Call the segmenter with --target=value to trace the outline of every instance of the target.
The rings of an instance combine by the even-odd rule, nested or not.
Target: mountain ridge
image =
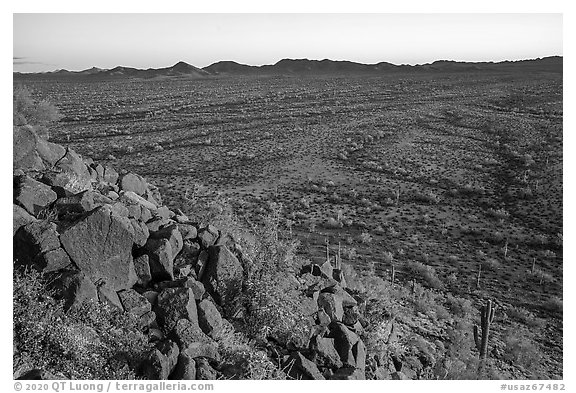
[[[93,67],[80,71],[72,71],[61,69],[50,72],[30,73],[13,72],[13,76],[19,77],[36,76],[58,76],[71,77],[78,76],[120,78],[140,78],[147,79],[167,77],[201,78],[215,76],[254,75],[294,75],[317,74],[366,74],[388,72],[445,71],[499,71],[517,69],[548,72],[563,72],[563,56],[549,56],[542,58],[494,62],[470,62],[450,60],[439,60],[429,63],[412,65],[404,64],[398,65],[387,62],[368,64],[344,60],[332,60],[328,59],[316,60],[304,58],[300,59],[284,58],[275,63],[256,66],[244,64],[229,60],[215,62],[201,69],[183,61],[168,67],[141,69],[131,67],[119,66],[109,69],[104,69]]]

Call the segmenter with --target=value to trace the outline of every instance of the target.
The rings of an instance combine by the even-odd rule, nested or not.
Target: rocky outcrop
[[[66,308],[76,307],[87,301],[100,301],[131,314],[155,346],[140,367],[141,376],[154,379],[213,379],[225,375],[218,343],[233,326],[226,318],[236,317],[243,308],[242,302],[246,260],[231,235],[209,224],[192,223],[181,211],[173,212],[163,204],[158,189],[136,174],[119,171],[83,158],[73,151],[45,141],[36,135],[32,127],[14,127],[14,161],[13,238],[15,266],[26,266],[46,274],[56,297],[63,300]],[[276,350],[275,364],[282,364],[289,377],[297,379],[364,379],[366,364],[366,348],[361,339],[362,319],[357,299],[347,290],[343,275],[328,262],[320,266],[310,265],[304,268],[298,278],[291,274],[289,279],[301,286],[293,295],[300,296],[302,310],[315,324],[310,341],[299,347],[290,344]]]

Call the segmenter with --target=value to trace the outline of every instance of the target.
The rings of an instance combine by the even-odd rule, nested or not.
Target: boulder
[[[339,285],[335,284],[337,285],[332,285],[321,290],[322,293],[329,293],[334,294],[338,296],[342,299],[342,306],[347,307],[357,306],[358,304],[355,298],[351,295]]]
[[[141,285],[142,287],[146,287],[152,279],[149,263],[149,255],[142,255],[139,257],[134,259],[134,265],[137,278],[137,284]]]
[[[125,311],[130,313],[140,318],[142,315],[151,311],[151,305],[146,298],[137,292],[133,289],[127,289],[118,292],[118,296]]]
[[[211,225],[209,225],[197,231],[197,237],[202,247],[206,249],[207,248],[214,245],[219,236],[219,232],[216,228]]]
[[[243,270],[242,266],[236,257],[224,246],[212,246],[208,248],[209,256],[209,263],[208,263],[201,280],[206,287],[207,291],[211,293],[218,304],[222,306],[227,316],[232,316],[240,299],[243,277]]]
[[[121,190],[126,191],[131,191],[140,196],[145,195],[148,186],[145,180],[140,176],[136,174],[132,173],[128,173],[123,175],[119,179],[118,184]]]
[[[13,238],[13,255],[15,264],[20,265],[32,266],[37,270],[43,272],[49,272],[58,270],[67,267],[71,262],[67,254],[60,247],[60,242],[56,228],[56,224],[45,220],[40,221],[35,221],[21,227],[16,233]]]
[[[177,224],[171,224],[155,231],[150,231],[150,237],[154,239],[166,239],[170,242],[171,248],[172,253],[175,258],[179,254],[183,247],[183,239]]]
[[[332,321],[341,321],[344,315],[344,311],[342,303],[342,298],[336,294],[328,293],[320,293],[318,300],[318,307],[322,310],[329,316]]]
[[[364,380],[366,379],[364,371],[351,367],[345,367],[336,371],[330,378],[332,380]]]
[[[204,333],[213,338],[218,336],[222,329],[222,318],[219,312],[215,306],[210,299],[204,299],[199,303],[197,307],[198,315],[198,322],[200,327]]]
[[[150,271],[153,279],[160,281],[161,280],[174,280],[174,271],[173,264],[174,258],[171,245],[168,239],[163,238],[157,239],[149,237],[145,245],[149,259]]]
[[[64,307],[66,310],[79,306],[84,302],[98,299],[97,290],[95,286],[87,276],[83,272],[74,270],[62,270],[52,274],[49,281],[50,283],[48,287],[54,294],[56,299],[64,299]]]
[[[130,222],[134,231],[134,244],[142,248],[146,243],[149,237],[149,232],[147,227],[142,221],[130,218]]]
[[[181,353],[185,353],[194,359],[201,357],[207,358],[219,362],[220,360],[220,354],[217,348],[217,344],[213,342],[193,342],[182,348]]]
[[[130,288],[136,283],[137,279],[131,252],[134,238],[134,232],[129,219],[115,215],[106,205],[98,208],[84,216],[61,233],[60,238],[63,247],[77,266],[94,282],[102,280],[112,288],[117,291]]]
[[[107,284],[103,283],[103,284],[98,286],[97,289],[98,300],[103,303],[105,303],[117,308],[120,310],[124,310],[124,309],[117,292],[110,288]]]
[[[165,219],[170,219],[174,217],[175,215],[169,208],[165,206],[161,206],[156,210],[155,215],[160,218]]]
[[[209,258],[209,253],[204,250],[199,253],[194,269],[198,280],[202,280],[204,276],[204,273],[208,264]]]
[[[150,211],[156,211],[157,207],[152,203],[148,201],[144,198],[132,191],[121,191],[119,195],[119,200],[128,206],[133,205],[140,207],[140,218],[142,218],[142,208],[148,209],[148,214],[145,221],[149,220],[152,216]]]
[[[330,326],[330,331],[329,338],[334,338],[334,343],[341,360],[345,366],[356,367],[356,360],[353,352],[353,348],[360,339],[355,333],[351,331],[342,323],[333,323]]]
[[[155,310],[157,315],[158,321],[164,327],[167,332],[173,329],[178,321],[182,319],[186,319],[198,326],[198,319],[196,303],[193,291],[188,288],[166,288],[159,293]]]
[[[208,360],[204,358],[196,358],[196,380],[217,380],[217,374],[215,370],[211,367]]]
[[[103,169],[102,174],[102,180],[108,183],[115,184],[117,183],[119,176],[119,175],[115,169],[109,166],[105,166]]]
[[[141,372],[146,379],[153,380],[167,380],[172,370],[170,368],[170,362],[167,356],[161,353],[161,351],[155,348],[148,356],[147,360],[142,363],[142,370]]]
[[[47,185],[31,178],[27,176],[21,176],[14,179],[14,203],[18,204],[31,214],[35,216],[57,199],[56,193]]]
[[[72,150],[68,149],[66,153],[56,164],[53,171],[44,173],[43,181],[52,186],[59,186],[73,193],[77,193],[82,191],[91,189],[93,182],[88,168],[80,156]]]
[[[194,225],[178,223],[178,228],[182,236],[183,241],[196,239],[197,235],[198,234],[197,229]]]
[[[54,206],[57,211],[59,216],[66,214],[84,214],[100,206],[107,204],[114,204],[113,200],[97,192],[91,190],[87,190],[67,197],[63,197],[59,198],[55,201]]]
[[[288,375],[294,379],[315,380],[325,380],[324,376],[320,372],[317,367],[315,363],[309,360],[305,357],[299,352],[295,352],[295,353],[291,355],[287,363],[284,368],[288,370]]]
[[[26,125],[22,126],[13,126],[13,169],[20,168],[29,171],[41,171],[45,169],[45,166],[37,151],[37,143],[40,138],[37,135],[32,126]]]
[[[197,342],[212,342],[213,340],[204,333],[203,333],[198,324],[191,321],[187,319],[180,319],[169,333],[169,337],[175,341],[179,346],[181,348],[185,348],[191,344]]]
[[[172,375],[171,374],[171,379],[176,380],[196,380],[196,364],[194,359],[189,355],[185,352],[180,352],[177,365]]]
[[[25,209],[13,203],[13,236],[15,235],[19,228],[33,222],[37,222],[37,219],[26,211]]]
[[[343,364],[338,353],[335,348],[335,343],[333,338],[325,338],[317,336],[311,340],[311,348],[316,354],[316,363],[322,366],[333,368],[341,368]]]

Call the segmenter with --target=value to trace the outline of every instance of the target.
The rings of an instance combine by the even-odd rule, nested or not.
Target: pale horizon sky
[[[229,60],[252,65],[273,64],[284,58],[296,58],[346,60],[370,64],[384,61],[396,64],[421,64],[441,60],[472,61],[497,61],[529,59],[563,54],[562,14],[350,14],[13,14],[13,70],[23,72],[40,72],[58,69],[81,70],[92,67],[111,68],[119,65],[138,68],[154,68],[170,66],[181,60],[199,67],[204,67],[218,61]]]

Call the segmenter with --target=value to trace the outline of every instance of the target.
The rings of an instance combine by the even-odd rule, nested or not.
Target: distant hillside
[[[483,72],[487,71],[496,72],[546,72],[563,73],[563,59],[560,55],[538,59],[496,62],[460,62],[448,60],[440,60],[428,64],[414,65],[396,65],[385,62],[373,64],[365,64],[347,61],[296,59],[283,59],[272,65],[253,66],[242,64],[232,61],[222,61],[214,63],[202,69],[181,61],[171,67],[142,69],[120,66],[107,70],[100,69],[95,67],[81,71],[58,70],[53,72],[35,73],[13,73],[15,78],[53,77],[72,78],[80,77],[113,79],[132,78],[150,79],[155,78],[202,78],[214,76],[255,75],[314,75],[381,74],[393,72]]]

